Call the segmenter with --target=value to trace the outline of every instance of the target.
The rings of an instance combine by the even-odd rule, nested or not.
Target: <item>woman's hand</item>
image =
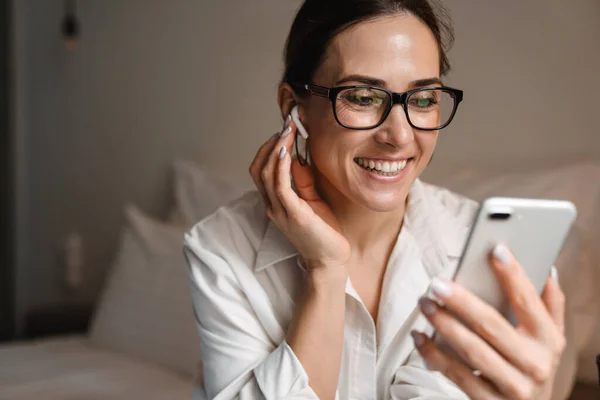
[[[351,249],[349,243],[342,234],[337,219],[329,207],[319,196],[316,190],[312,171],[309,166],[302,167],[297,159],[292,159],[289,151],[292,147],[297,133],[295,125],[289,117],[282,133],[274,136],[259,149],[249,171],[265,203],[267,215],[282,231],[299,252],[306,266],[310,270],[327,266],[344,267],[350,256]],[[290,175],[291,171],[298,194],[292,189]]]
[[[525,399],[545,400],[550,399],[555,376],[566,342],[564,335],[564,310],[565,298],[559,286],[555,271],[548,280],[540,298],[524,271],[505,246],[496,246],[490,261],[519,321],[519,326],[515,328],[493,308],[465,289],[454,283],[437,280],[432,283],[432,291],[444,304],[444,308],[427,298],[421,299],[420,304],[424,314],[444,339],[464,361],[459,361],[440,350],[431,340],[421,333],[413,332],[415,344],[430,369],[438,370],[460,387],[471,399]],[[456,318],[451,313],[469,325],[470,330]]]

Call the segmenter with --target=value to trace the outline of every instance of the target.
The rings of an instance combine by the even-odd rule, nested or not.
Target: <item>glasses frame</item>
[[[312,84],[306,84],[294,83],[293,86],[304,89],[312,95],[327,98],[331,101],[336,122],[341,126],[347,129],[356,130],[369,130],[374,129],[382,125],[388,117],[394,105],[402,104],[408,122],[411,127],[418,130],[427,131],[435,131],[443,129],[451,123],[455,115],[459,105],[463,99],[463,91],[461,90],[445,86],[420,88],[401,93],[393,92],[384,88],[374,86],[366,85],[342,86],[330,88]],[[344,90],[349,89],[362,89],[360,88],[376,89],[387,93],[391,100],[381,120],[378,124],[368,127],[359,128],[347,126],[340,121],[337,114],[336,104],[338,94]],[[452,94],[455,100],[454,107],[449,119],[444,125],[434,128],[423,128],[415,126],[411,121],[408,110],[408,99],[414,94],[423,91],[428,91],[433,90],[443,90]]]

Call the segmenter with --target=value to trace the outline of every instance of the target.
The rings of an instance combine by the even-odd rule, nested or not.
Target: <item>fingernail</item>
[[[279,155],[279,159],[281,159],[285,156],[286,152],[286,148],[287,147],[283,146],[282,147],[280,150]]]
[[[290,132],[291,134],[292,128],[291,126],[287,126],[285,130],[282,131],[281,136],[282,137],[284,137],[287,136]]]
[[[435,302],[428,298],[424,297],[422,297],[419,301],[419,305],[422,311],[425,315],[431,315],[435,313],[437,309],[437,304],[436,306]]]
[[[555,266],[552,266],[551,271],[551,276],[555,281],[558,285],[559,283],[559,278],[557,270]]]
[[[441,279],[436,277],[432,281],[430,286],[431,290],[435,296],[442,298],[449,298],[452,294],[452,290],[450,285]]]
[[[410,333],[413,339],[414,343],[417,348],[421,347],[424,343],[424,337],[418,331],[414,330],[413,329]]]
[[[503,244],[499,244],[494,247],[493,252],[493,256],[503,264],[509,264],[513,259],[513,257],[509,249]]]

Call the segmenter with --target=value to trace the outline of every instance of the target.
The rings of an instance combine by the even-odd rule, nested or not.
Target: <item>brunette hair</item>
[[[447,74],[450,69],[450,65],[447,54],[454,41],[454,34],[449,13],[445,7],[437,0],[305,0],[295,18],[288,36],[285,49],[285,69],[283,81],[290,83],[310,83],[316,70],[324,60],[329,45],[335,36],[346,29],[361,22],[401,13],[411,13],[430,28],[438,44],[440,59],[440,72],[442,76]]]

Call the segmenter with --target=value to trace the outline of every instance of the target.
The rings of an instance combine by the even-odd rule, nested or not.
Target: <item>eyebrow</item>
[[[351,82],[357,82],[362,83],[366,85],[373,86],[386,87],[386,82],[381,79],[363,75],[350,75],[343,78],[336,82],[334,86],[338,86],[344,83]],[[436,84],[442,85],[442,81],[436,77],[432,77],[430,78],[420,79],[413,81],[409,83],[409,87],[413,88],[418,87],[422,87],[431,85]]]
[[[341,84],[349,82],[358,82],[363,83],[367,85],[374,86],[385,86],[385,81],[381,79],[376,78],[363,75],[350,75],[343,78],[335,83],[335,86],[341,85]]]
[[[437,84],[442,85],[442,81],[438,78],[436,77],[433,77],[429,78],[412,81],[409,85],[412,87],[420,87],[432,85]]]

